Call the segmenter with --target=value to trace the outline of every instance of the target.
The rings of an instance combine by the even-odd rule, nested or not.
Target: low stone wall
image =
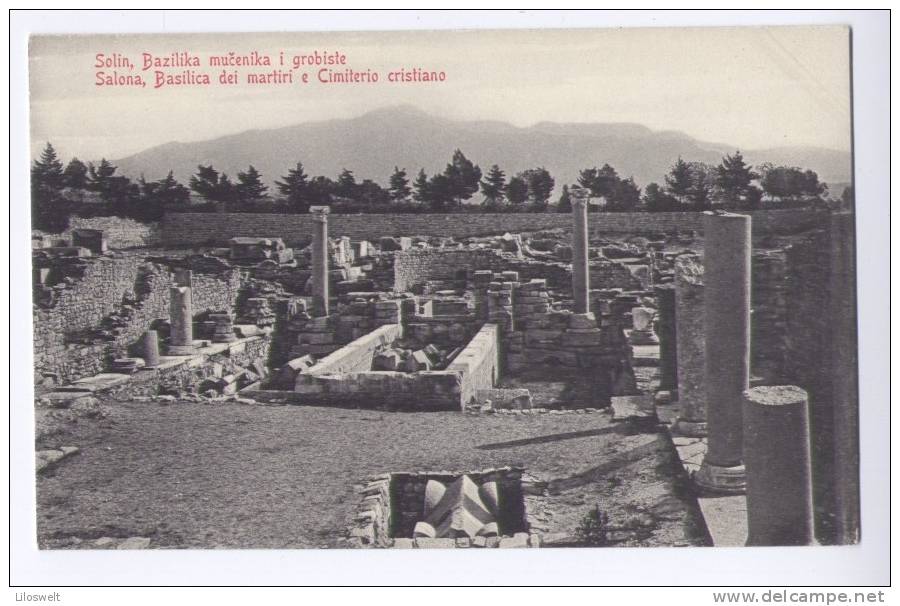
[[[142,248],[159,246],[162,241],[159,223],[142,223],[131,219],[112,216],[106,217],[91,217],[87,218],[74,216],[70,220],[70,228],[61,235],[65,237],[71,237],[71,232],[75,229],[95,229],[103,231],[109,248],[114,250],[119,249]]]
[[[498,327],[494,324],[485,324],[475,335],[465,348],[457,356],[447,368],[448,371],[461,373],[462,379],[462,385],[461,402],[463,407],[469,404],[475,397],[477,390],[488,389],[494,386],[499,376],[499,366]]]
[[[524,213],[518,214],[457,213],[453,214],[393,214],[329,215],[329,231],[334,236],[348,236],[355,240],[376,240],[382,236],[424,235],[462,237],[571,227],[572,217],[567,213]],[[288,245],[306,245],[312,232],[312,219],[307,214],[221,213],[168,213],[162,221],[162,241],[168,246],[189,246],[205,244],[226,245],[230,238],[238,236],[282,237]],[[633,213],[589,213],[589,229],[596,233],[640,233],[690,231],[702,232],[702,213],[680,212],[656,213],[637,212]],[[803,209],[752,211],[754,233],[794,233],[813,227],[821,221],[821,213]]]
[[[316,365],[301,373],[304,377],[316,377],[324,375],[358,373],[371,370],[374,354],[380,348],[388,346],[403,335],[403,327],[397,323],[382,326],[338,349],[320,360]]]
[[[407,292],[428,281],[452,281],[462,276],[471,282],[473,271],[488,270],[495,272],[512,271],[518,272],[521,280],[545,279],[550,287],[565,291],[571,290],[571,267],[568,263],[522,258],[494,249],[472,249],[456,250],[424,249],[394,253],[394,292]],[[621,288],[627,290],[642,289],[648,286],[625,263],[604,259],[592,259],[590,263],[591,288],[598,289]],[[648,268],[645,272],[648,277],[650,272]]]
[[[130,380],[109,390],[108,395],[121,399],[137,396],[153,396],[161,393],[184,392],[197,392],[204,381],[218,379],[228,375],[238,375],[247,369],[252,369],[253,363],[262,364],[268,358],[271,341],[271,335],[262,335],[240,339],[232,343],[213,344],[198,350],[197,354],[189,357],[164,358],[158,368],[138,370]]]
[[[450,364],[446,370],[410,372],[371,371],[372,359],[377,349],[389,345],[402,336],[403,330],[399,324],[383,326],[328,355],[317,364],[298,373],[293,392],[302,395],[302,400],[288,395],[289,400],[306,404],[326,406],[356,406],[364,408],[383,408],[395,410],[462,410],[473,398],[476,390],[493,386],[499,372],[498,333],[496,325],[489,324],[484,326]]]
[[[33,307],[34,378],[37,383],[50,376],[59,384],[102,372],[113,358],[122,357],[154,320],[168,318],[169,289],[174,283],[172,269],[164,265],[146,262],[142,255],[131,253],[78,259],[72,265],[52,269],[69,274],[54,289],[54,298],[45,304]],[[236,268],[216,273],[194,272],[192,297],[194,314],[216,310],[233,310],[242,284],[241,274]],[[84,333],[93,331],[108,333],[97,339],[84,338]]]

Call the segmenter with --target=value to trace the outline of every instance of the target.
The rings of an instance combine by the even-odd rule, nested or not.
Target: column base
[[[726,467],[708,463],[705,459],[700,468],[694,475],[694,482],[702,491],[715,494],[732,495],[746,494],[746,472],[743,464],[735,466]]]
[[[653,333],[649,331],[632,330],[629,336],[629,340],[632,345],[659,345],[659,338]]]
[[[196,352],[196,348],[192,345],[169,345],[165,348],[168,355],[177,356],[185,356],[194,355]]]
[[[670,430],[673,434],[686,437],[695,437],[699,438],[707,436],[707,423],[704,421],[692,421],[679,418],[673,423]]]

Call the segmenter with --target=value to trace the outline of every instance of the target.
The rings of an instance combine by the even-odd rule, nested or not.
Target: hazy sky
[[[454,119],[492,119],[525,126],[538,122],[635,122],[657,130],[678,130],[703,140],[751,148],[810,145],[850,150],[849,30],[841,27],[532,30],[446,32],[220,34],[33,37],[30,49],[31,125],[33,156],[49,139],[66,159],[74,154],[84,159],[118,158],[164,142],[202,140],[249,129],[278,127],[307,121],[352,117],[386,105],[413,104],[432,114]],[[282,49],[287,57],[316,50],[346,54],[348,66],[358,71],[373,70],[382,74],[379,84],[299,84],[153,88],[153,69],[141,71],[141,53],[167,54],[187,50],[201,59],[202,67],[192,69],[216,76],[221,69],[208,67],[209,55],[246,54],[254,50],[275,58]],[[128,55],[136,64],[136,71],[116,70],[123,74],[141,74],[149,81],[145,88],[95,86],[96,72],[110,70],[95,67],[96,53]],[[388,83],[387,72],[415,67],[446,72],[446,81],[438,84]],[[240,68],[240,74],[273,70]],[[319,68],[305,68],[314,82]]]

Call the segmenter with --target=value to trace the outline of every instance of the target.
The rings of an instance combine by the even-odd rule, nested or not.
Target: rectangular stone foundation
[[[472,472],[450,471],[395,472],[376,477],[362,487],[362,502],[349,534],[358,547],[433,548],[490,547],[539,547],[540,536],[530,531],[526,496],[540,490],[539,484],[523,474],[523,468],[503,467]],[[414,537],[413,532],[416,523],[422,520],[424,514],[425,488],[430,479],[447,484],[466,474],[477,484],[495,481],[498,485],[500,509],[498,517],[499,536],[491,537],[434,538]]]
[[[341,348],[297,375],[293,392],[303,397],[290,399],[309,405],[354,407],[409,411],[442,410],[461,410],[473,399],[477,389],[490,388],[497,379],[499,366],[497,350],[497,326],[487,323],[453,360],[446,370],[407,372],[370,370],[375,352],[381,347],[404,335],[400,324],[383,326]]]

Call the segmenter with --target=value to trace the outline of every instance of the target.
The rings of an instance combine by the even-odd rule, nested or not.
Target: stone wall
[[[329,215],[329,232],[335,236],[348,236],[355,240],[377,240],[380,236],[423,235],[464,237],[571,227],[572,217],[566,213],[528,213],[514,214],[457,213],[453,214],[393,214]],[[312,232],[311,216],[306,214],[220,213],[168,213],[162,221],[163,242],[168,246],[188,246],[206,244],[226,245],[230,238],[238,236],[282,237],[288,245],[306,245]],[[702,213],[642,213],[589,213],[589,230],[599,233],[639,233],[689,231],[702,232]],[[822,218],[820,213],[799,209],[751,212],[755,233],[793,233],[814,227]]]
[[[140,370],[133,375],[131,380],[109,390],[108,395],[121,399],[125,399],[137,396],[150,396],[166,393],[182,392],[186,393],[197,392],[205,381],[219,379],[227,375],[237,375],[248,369],[253,370],[253,364],[263,362],[268,358],[271,341],[271,335],[262,335],[240,339],[234,343],[214,344],[206,349],[208,353],[200,351],[194,356],[180,358],[176,364],[164,363],[158,368]]]
[[[568,263],[541,261],[529,258],[519,258],[512,254],[493,249],[469,249],[457,250],[425,249],[400,252],[393,254],[394,292],[406,292],[414,290],[416,286],[432,281],[449,281],[464,277],[471,282],[473,271],[488,270],[495,272],[512,271],[518,272],[521,280],[544,279],[551,288],[567,291],[571,291],[571,268]],[[593,259],[590,263],[591,288],[598,289],[621,288],[626,290],[641,289],[647,287],[624,263],[603,259]]]
[[[45,306],[35,306],[33,310],[33,331],[34,373],[36,383],[50,375],[57,382],[66,382],[103,372],[112,359],[126,355],[129,348],[155,320],[168,318],[169,289],[174,283],[171,268],[160,264],[146,262],[141,254],[119,254],[79,259],[77,267],[70,267],[70,280],[58,283],[53,300]],[[193,312],[197,314],[207,311],[234,309],[242,281],[241,273],[233,268],[220,273],[193,273]]]
[[[499,362],[498,327],[494,324],[485,324],[475,335],[465,348],[457,356],[446,369],[450,371],[460,373],[462,377],[462,388],[461,401],[463,406],[468,405],[474,398],[476,391],[480,389],[488,389],[494,386],[499,375]]]
[[[75,229],[95,229],[103,231],[109,248],[114,250],[118,249],[141,248],[159,246],[161,242],[160,223],[142,223],[131,219],[112,216],[90,217],[89,218],[73,216],[70,221],[70,228],[60,236],[71,237],[71,232]]]
[[[301,373],[306,377],[312,377],[330,374],[358,373],[371,370],[374,355],[378,349],[389,346],[403,334],[402,326],[398,324],[382,326],[344,346],[323,358],[316,365]]]
[[[473,397],[476,390],[492,386],[498,373],[497,327],[492,325],[485,325],[457,356],[445,371],[399,372],[371,371],[373,354],[381,347],[388,346],[404,334],[400,325],[385,325],[339,349],[297,375],[294,391],[304,395],[304,403],[327,406],[357,406],[367,408],[385,408],[397,410],[460,410]]]

